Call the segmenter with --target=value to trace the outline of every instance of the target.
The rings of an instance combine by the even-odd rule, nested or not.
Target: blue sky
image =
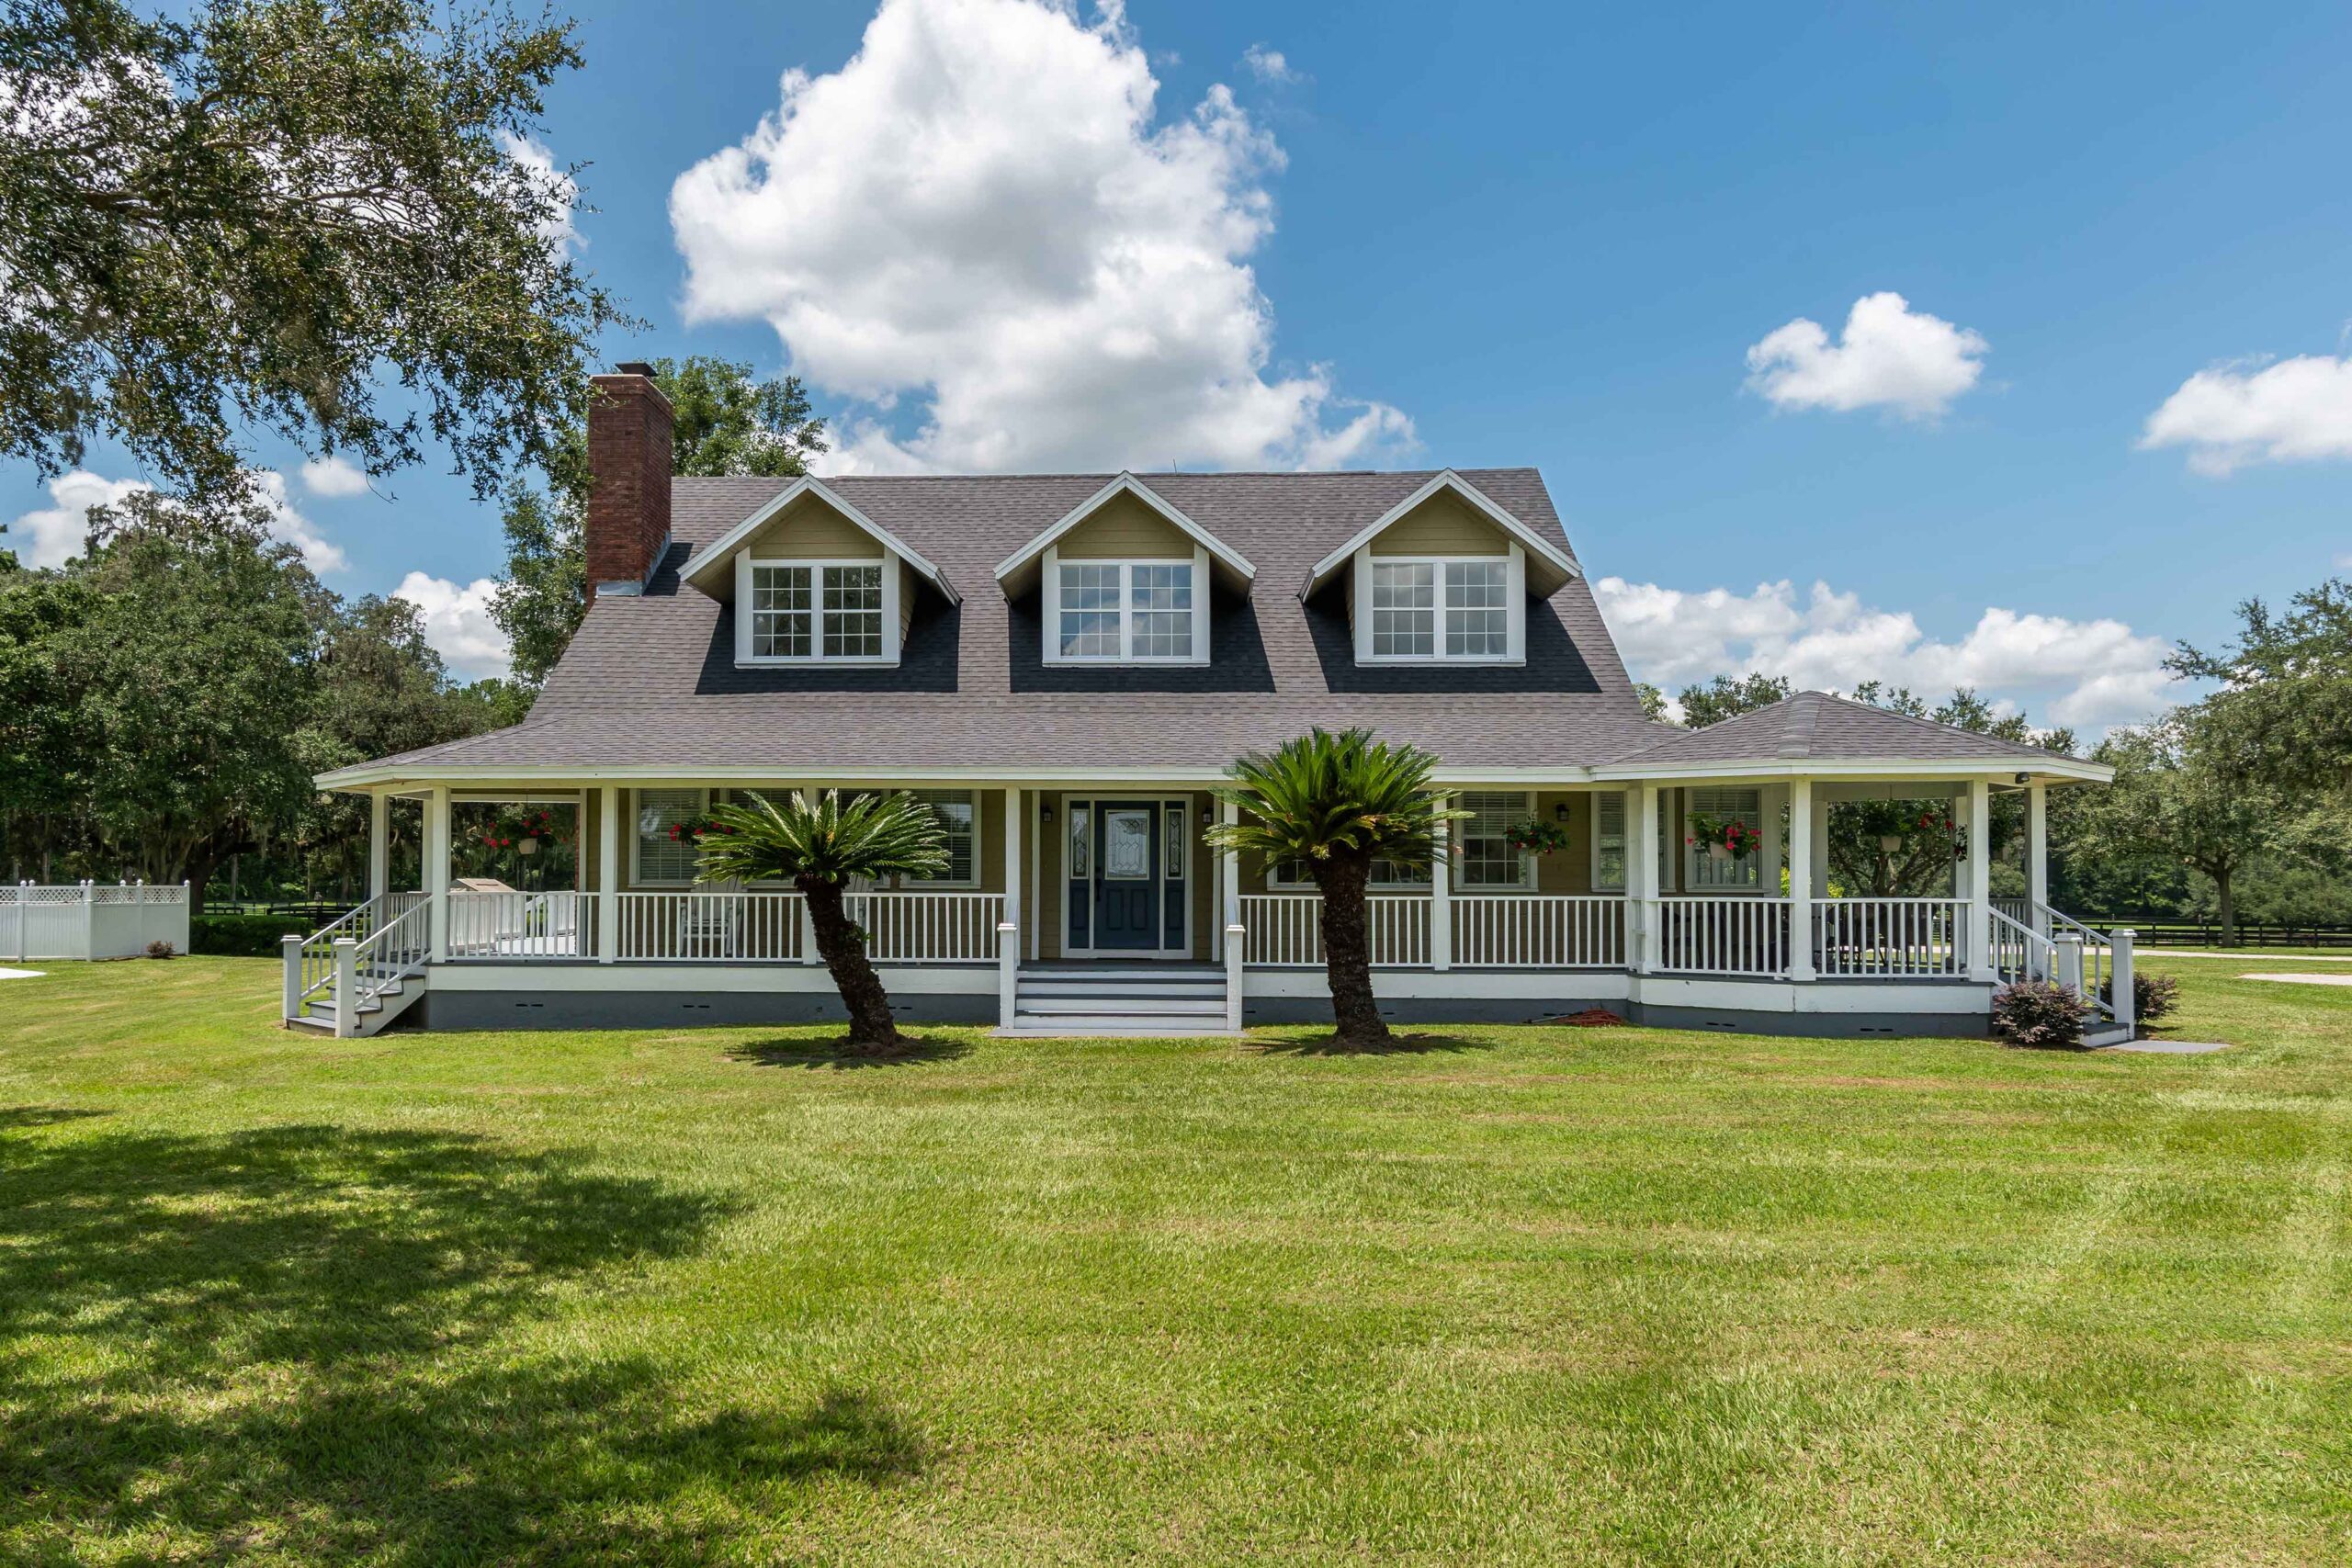
[[[2352,11],[2328,6],[2079,7],[2053,15],[1982,7],[1462,8],[1366,3],[1320,8],[1129,0],[1123,20],[999,0],[873,4],[583,8],[585,70],[557,86],[540,140],[583,172],[582,259],[650,325],[611,356],[718,353],[807,375],[855,467],[1539,465],[1637,671],[1671,685],[1716,669],[1785,668],[1810,684],[1969,679],[2034,714],[2097,729],[2164,699],[2154,660],[2173,638],[2218,638],[2241,596],[2281,597],[2352,562],[2352,209],[2339,164],[2352,136]],[[419,573],[446,646],[474,669],[495,662],[466,590],[499,569],[495,513],[430,468],[344,496],[286,484],[339,590],[386,592]],[[28,470],[0,468],[0,519],[71,505],[93,485],[138,477],[102,449],[82,491],[53,497]],[[1822,333],[1774,357],[1801,318]]]

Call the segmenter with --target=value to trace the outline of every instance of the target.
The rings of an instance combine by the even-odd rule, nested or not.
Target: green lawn
[[[856,1068],[816,1055],[810,1031],[428,1035],[336,1043],[277,1029],[274,963],[202,959],[73,967],[0,986],[0,1562],[2338,1562],[2352,1559],[2351,991],[2234,981],[2233,962],[2153,959],[2187,978],[2178,1033],[2241,1047],[2207,1057],[2023,1055],[1981,1042],[1801,1041],[1629,1031],[1464,1028],[1376,1058],[1313,1055],[1305,1030],[1233,1043],[1035,1043],[941,1031],[925,1060]]]

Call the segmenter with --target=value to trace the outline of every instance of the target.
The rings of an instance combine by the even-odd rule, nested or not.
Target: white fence
[[[109,959],[141,955],[153,942],[168,942],[176,953],[188,951],[190,898],[187,886],[149,886],[141,884],[48,886],[28,884],[0,888],[0,958],[18,961]]]
[[[865,932],[867,955],[876,963],[908,964],[994,961],[998,955],[997,924],[1001,918],[1005,900],[997,893],[906,890],[852,895],[845,900],[848,917]]]
[[[803,900],[798,893],[699,891],[618,894],[616,958],[630,962],[797,962],[813,955],[803,917]]]

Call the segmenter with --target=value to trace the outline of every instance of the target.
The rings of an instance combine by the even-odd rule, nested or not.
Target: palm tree
[[[747,792],[744,803],[714,805],[709,815],[719,829],[702,838],[697,882],[791,880],[806,899],[815,940],[850,1017],[849,1050],[859,1055],[888,1055],[901,1045],[884,988],[865,953],[864,933],[847,918],[843,889],[852,878],[944,874],[950,865],[945,836],[933,810],[910,794],[854,795],[844,805],[836,791],[827,791],[814,807],[798,792],[781,809],[757,792]]]
[[[1367,897],[1374,863],[1391,862],[1410,869],[1429,868],[1439,852],[1437,827],[1470,814],[1446,806],[1430,780],[1438,759],[1414,746],[1381,743],[1367,729],[1352,728],[1336,736],[1318,728],[1270,751],[1248,753],[1228,767],[1232,782],[1213,792],[1237,807],[1243,819],[1210,829],[1204,839],[1218,850],[1259,854],[1269,865],[1296,865],[1314,880],[1322,896],[1321,933],[1336,1023],[1335,1043],[1348,1048],[1376,1046],[1390,1037],[1379,1014],[1371,986]]]

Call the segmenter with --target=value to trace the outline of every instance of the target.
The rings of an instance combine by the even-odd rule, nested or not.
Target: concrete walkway
[[[2333,974],[2248,973],[2240,975],[2237,978],[2284,983],[2343,987],[2352,987],[2352,975]]]
[[[0,967],[0,980],[17,978],[40,977],[43,972],[4,967]]]

